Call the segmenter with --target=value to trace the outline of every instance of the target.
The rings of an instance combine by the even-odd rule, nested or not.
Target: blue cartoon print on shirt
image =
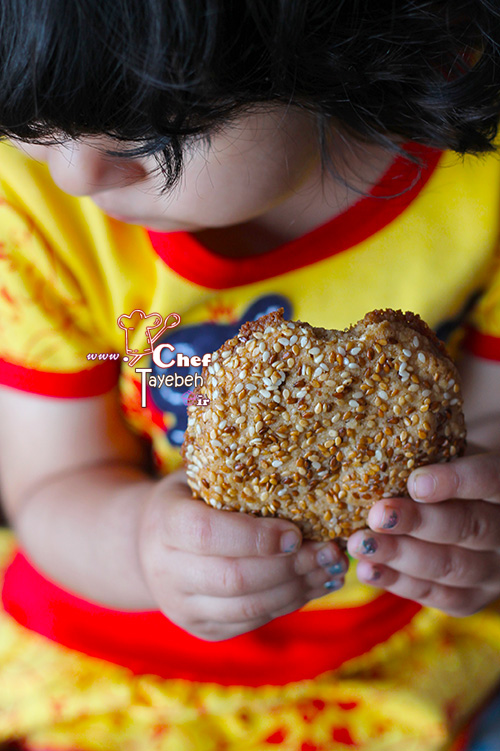
[[[279,308],[284,308],[284,318],[290,318],[292,314],[292,305],[289,299],[279,294],[269,294],[258,298],[243,314],[239,320],[231,323],[219,323],[210,321],[183,326],[164,336],[156,345],[167,342],[174,346],[177,351],[189,357],[196,355],[201,356],[206,353],[215,351],[228,339],[236,335],[243,324],[248,321],[252,321]],[[168,438],[171,444],[178,446],[182,445],[187,424],[186,397],[186,387],[164,386],[148,389],[149,395],[154,403],[160,410],[173,414],[176,419],[176,424],[168,433]],[[152,376],[158,376],[164,375],[165,371],[159,368],[151,361],[148,367],[152,368]],[[201,373],[202,367],[182,368],[182,375]]]

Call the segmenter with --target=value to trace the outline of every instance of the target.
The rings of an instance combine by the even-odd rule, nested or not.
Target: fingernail
[[[415,501],[416,500],[424,499],[433,494],[436,488],[436,483],[434,478],[430,473],[416,473],[413,478],[414,492],[413,496]]]
[[[317,563],[321,566],[325,566],[331,563],[333,563],[336,557],[333,551],[330,547],[324,547],[319,550],[317,556]]]
[[[376,540],[371,537],[367,537],[369,538],[364,538],[357,548],[357,552],[367,555],[371,555],[376,551],[378,546]]]
[[[378,506],[370,512],[370,520],[369,524],[372,529],[393,529],[398,522],[399,518],[398,512],[394,509],[389,507],[384,507]]]
[[[343,581],[336,579],[335,580],[331,580],[326,582],[324,585],[325,588],[332,591],[335,591],[339,589],[343,586]]]
[[[369,578],[371,582],[372,581],[375,581],[381,578],[381,571],[378,569],[373,569],[371,574]]]
[[[341,561],[327,567],[326,570],[332,577],[334,577],[344,573],[344,567]]]
[[[395,509],[384,509],[384,511],[382,519],[381,528],[386,529],[393,529],[397,524],[399,520],[399,515]]]
[[[292,531],[288,531],[281,536],[280,543],[281,551],[285,553],[292,553],[299,549],[300,543],[300,537],[297,532]]]

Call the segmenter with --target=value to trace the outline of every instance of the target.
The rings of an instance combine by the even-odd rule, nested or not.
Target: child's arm
[[[108,607],[125,610],[161,610],[177,624],[199,637],[216,640],[241,634],[304,605],[310,599],[326,593],[324,583],[336,575],[339,582],[348,563],[333,544],[300,543],[300,533],[291,522],[218,511],[192,499],[182,471],[161,480],[152,480],[142,468],[142,450],[120,420],[115,393],[88,399],[59,400],[29,395],[0,388],[0,472],[5,509],[26,553],[45,574],[68,589]],[[331,572],[327,566],[341,561],[340,568]]]
[[[362,580],[456,616],[466,616],[480,610],[500,597],[500,364],[467,354],[461,364],[466,419],[468,430],[469,455],[446,464],[433,465],[413,472],[408,481],[409,498],[388,499],[375,504],[368,519],[372,531],[356,533],[349,541],[349,552],[360,560],[357,573]],[[430,478],[428,492],[424,493],[416,482],[425,476]]]

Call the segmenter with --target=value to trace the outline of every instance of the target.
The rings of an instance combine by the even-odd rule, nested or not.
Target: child
[[[500,505],[500,277],[496,260],[500,172],[494,149],[499,113],[500,16],[487,0],[463,2],[340,3],[256,0],[243,3],[123,0],[112,3],[9,0],[1,8],[0,130],[17,145],[1,144],[0,263],[0,454],[3,501],[16,537],[5,533],[0,689],[2,737],[30,749],[149,749],[326,751],[343,748],[420,750],[447,749],[500,679]],[[380,500],[370,513],[370,528],[349,539],[349,554],[360,561],[356,572],[336,544],[305,542],[289,521],[225,513],[191,500],[178,454],[185,426],[186,387],[179,384],[158,386],[145,379],[153,345],[168,344],[188,356],[211,353],[245,321],[282,306],[288,317],[340,329],[377,307],[417,311],[461,357],[470,455],[411,473],[407,498]]]

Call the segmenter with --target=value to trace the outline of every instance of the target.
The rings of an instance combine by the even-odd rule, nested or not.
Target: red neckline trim
[[[368,196],[363,197],[344,212],[303,236],[263,254],[242,258],[231,258],[220,255],[206,248],[192,234],[185,232],[165,233],[146,230],[154,249],[167,266],[184,278],[200,286],[215,289],[223,289],[253,283],[289,272],[325,259],[354,246],[381,230],[401,214],[419,194],[435,170],[443,151],[408,142],[404,147],[406,151],[420,160],[423,165],[419,174],[417,165],[402,156],[397,157],[378,183],[373,187]],[[392,198],[397,192],[402,194]]]

